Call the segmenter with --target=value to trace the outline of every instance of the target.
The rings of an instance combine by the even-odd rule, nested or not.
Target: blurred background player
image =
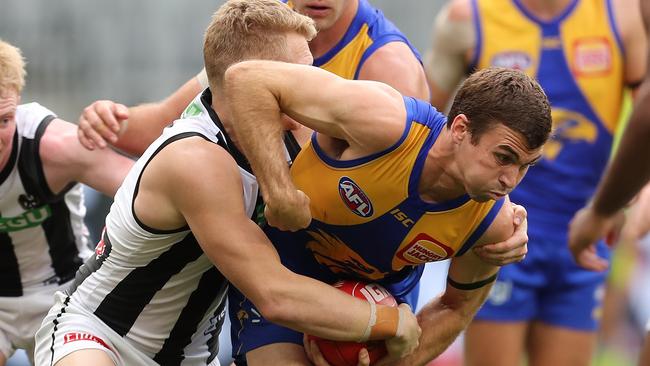
[[[566,237],[570,217],[589,200],[608,159],[612,139],[619,117],[625,85],[635,89],[645,73],[646,43],[637,1],[558,0],[554,1],[526,0],[453,0],[441,12],[435,22],[432,49],[426,64],[432,94],[431,102],[443,109],[462,77],[476,68],[499,66],[520,69],[537,78],[549,97],[553,108],[554,136],[545,147],[545,157],[511,195],[513,201],[527,208],[530,218],[528,233],[531,245],[526,260],[502,270],[489,298],[466,333],[466,361],[468,365],[518,365],[526,353],[530,365],[588,365],[595,346],[595,333],[606,273],[592,273],[576,266],[567,250]],[[600,243],[599,253],[606,257],[607,249]],[[499,342],[494,342],[494,334],[499,334]]]
[[[81,185],[75,182],[84,183],[111,197],[134,162],[108,149],[87,153],[77,139],[76,126],[60,119],[50,110],[36,103],[21,104],[21,92],[25,83],[25,65],[19,49],[0,39],[0,213],[0,250],[1,256],[0,275],[2,279],[0,287],[0,366],[4,364],[16,349],[24,349],[31,360],[33,356],[34,335],[45,315],[54,302],[53,293],[68,287],[80,265],[92,252],[87,238],[88,232],[83,222],[85,210]]]
[[[645,79],[639,89],[635,106],[626,130],[622,138],[618,152],[600,183],[592,202],[576,214],[571,223],[569,238],[570,249],[578,263],[586,268],[593,270],[600,270],[607,265],[605,258],[599,257],[594,248],[596,241],[603,237],[612,227],[615,223],[615,214],[625,206],[650,178],[650,162],[648,158],[650,154],[650,119],[650,73],[646,73]],[[650,41],[650,3],[646,1],[641,1],[641,11],[646,29],[646,35]],[[650,365],[650,334],[648,332],[639,361],[640,366]],[[640,209],[647,209],[649,204],[647,188],[641,196],[639,204],[646,205]],[[645,330],[650,333],[650,318]],[[648,216],[645,220],[641,225],[648,225]],[[646,231],[645,227],[636,234]],[[646,282],[644,291],[648,290]]]

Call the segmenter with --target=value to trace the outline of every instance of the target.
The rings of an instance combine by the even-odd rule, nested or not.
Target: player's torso
[[[474,21],[478,36],[474,64],[479,68],[497,66],[521,69],[539,81],[551,101],[554,133],[544,148],[544,159],[530,171],[522,183],[511,195],[513,201],[526,204],[527,208],[553,211],[560,214],[563,220],[584,204],[596,185],[609,156],[613,133],[618,122],[622,102],[623,80],[623,60],[621,43],[615,28],[609,0],[587,0],[571,1],[566,9],[554,21],[540,21],[521,4],[521,0],[473,0]]]
[[[80,185],[69,186],[59,195],[50,192],[38,153],[39,141],[47,125],[54,117],[52,112],[36,103],[32,103],[19,106],[16,115],[16,131],[9,161],[0,174],[0,246],[2,247],[0,296],[21,296],[24,292],[35,291],[47,284],[65,282],[71,279],[84,258],[91,253],[87,246],[87,231],[83,223],[84,210],[83,203],[83,194]]]
[[[162,230],[149,227],[138,219],[133,209],[143,171],[160,150],[180,139],[198,136],[219,145],[225,135],[212,121],[203,100],[198,96],[186,110],[181,119],[174,122],[145,152],[130,171],[117,193],[106,222],[106,231],[91,260],[84,265],[84,276],[77,278],[70,303],[83,307],[156,361],[165,364],[178,357],[214,357],[227,287],[227,281],[205,254],[187,226],[172,230]],[[246,211],[252,216],[257,196],[257,182],[250,172],[240,169]]]
[[[406,267],[446,259],[463,252],[471,246],[485,229],[503,202],[478,203],[465,196],[453,201],[434,204],[423,201],[418,192],[419,179],[426,156],[445,123],[445,117],[427,104],[410,98],[405,98],[409,112],[407,126],[401,140],[385,151],[368,157],[349,161],[332,160],[321,149],[315,139],[302,150],[292,166],[292,175],[297,188],[302,190],[310,197],[313,220],[309,228],[302,233],[307,246],[319,263],[329,268],[332,272],[375,280],[381,279]]]
[[[357,12],[351,24],[341,40],[331,49],[323,55],[314,59],[313,65],[331,72],[347,79],[357,79],[360,70],[366,60],[380,47],[390,42],[403,42],[409,46],[418,60],[422,59],[418,52],[410,43],[406,37],[390,20],[386,19],[381,11],[371,6],[367,0],[359,0]],[[293,5],[288,1],[289,6]]]

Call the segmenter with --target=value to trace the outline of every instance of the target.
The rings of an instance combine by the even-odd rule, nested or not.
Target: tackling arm
[[[306,203],[304,199],[295,197],[297,192],[292,184],[284,157],[282,117],[283,113],[304,125],[323,134],[323,139],[345,140],[348,151],[353,151],[361,156],[385,149],[398,140],[404,129],[406,114],[402,96],[396,91],[385,84],[368,81],[349,81],[315,67],[268,61],[246,61],[230,67],[225,74],[224,94],[232,116],[236,141],[248,158],[260,184],[265,201],[269,207],[287,207],[282,212],[296,216],[296,222],[288,229],[298,229],[308,225],[310,218],[308,207],[302,206],[303,215],[298,215],[296,202]]]
[[[283,266],[276,251],[259,227],[250,220],[244,209],[240,172],[233,160],[224,150],[212,143],[199,138],[188,138],[173,143],[163,149],[147,168],[142,180],[143,198],[156,193],[155,202],[163,202],[159,212],[176,212],[189,226],[205,253],[222,273],[246,296],[252,301],[264,317],[274,322],[303,332],[337,340],[361,340],[367,332],[374,340],[395,337],[402,319],[397,318],[405,311],[387,307],[377,307],[377,317],[392,322],[392,327],[369,327],[370,307],[367,303],[346,294],[324,283],[293,273]],[[405,320],[408,329],[402,336],[411,346],[417,342],[417,323],[414,316],[406,314]],[[184,185],[178,186],[177,181],[183,181]],[[174,213],[165,217],[176,217]]]

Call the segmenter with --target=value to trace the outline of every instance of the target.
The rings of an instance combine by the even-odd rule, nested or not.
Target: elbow
[[[254,301],[256,308],[265,319],[274,323],[282,325],[291,324],[295,322],[297,313],[291,299],[291,295],[281,288],[274,288],[270,285],[266,290],[259,294],[257,301]]]
[[[242,61],[229,66],[226,70],[224,74],[224,89],[229,90],[233,87],[239,85],[245,85],[246,79],[250,74],[252,72],[256,70],[256,68],[254,65],[255,61]]]
[[[286,306],[282,300],[278,301],[272,300],[263,300],[257,308],[262,316],[267,320],[274,323],[279,324],[287,324],[292,322],[291,313],[288,309],[290,309],[290,306]]]

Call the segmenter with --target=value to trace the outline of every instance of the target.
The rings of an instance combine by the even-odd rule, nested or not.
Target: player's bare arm
[[[400,42],[391,42],[381,47],[372,54],[364,63],[359,72],[358,79],[363,80],[371,80],[380,81],[392,86],[402,94],[424,100],[429,100],[429,90],[423,67],[417,59],[407,44]]]
[[[142,177],[140,188],[135,204],[135,211],[140,220],[150,226],[162,229],[172,229],[182,227],[187,223],[204,251],[222,273],[255,304],[265,318],[300,331],[338,340],[361,340],[366,336],[370,317],[370,304],[349,296],[326,284],[306,277],[297,275],[282,266],[276,251],[258,226],[245,214],[240,174],[234,160],[220,147],[199,137],[191,137],[174,142],[162,149],[147,167]],[[414,316],[403,309],[377,307],[377,316],[395,324],[389,327],[370,327],[369,337],[377,339],[394,338],[402,343],[402,352],[409,352],[417,343],[419,329]]]
[[[265,201],[271,206],[285,206],[292,210],[299,208],[285,203],[300,201],[300,197],[294,199],[286,198],[297,195],[289,176],[288,167],[285,163],[282,136],[282,112],[308,127],[324,134],[318,138],[327,152],[336,158],[351,159],[381,151],[398,141],[404,129],[406,114],[402,96],[396,91],[385,84],[369,81],[349,81],[323,70],[314,67],[267,61],[248,61],[229,67],[225,77],[225,92],[234,122],[235,137],[251,163],[260,184]],[[307,214],[297,219],[297,228],[307,224],[308,207],[303,206],[301,210]],[[314,89],[309,85],[320,85]],[[325,88],[329,92],[321,93]]]
[[[39,149],[45,175],[51,191],[55,193],[59,192],[72,182],[81,182],[106,195],[112,197],[115,193],[133,164],[132,160],[117,153],[110,149],[87,151],[80,143],[77,138],[77,126],[71,123],[56,118],[48,126],[40,142]]]
[[[128,108],[122,104],[107,100],[96,101],[84,109],[79,120],[79,139],[86,149],[105,148],[109,143],[132,156],[140,156],[144,151],[161,133],[163,128],[179,117],[184,109],[201,90],[202,86],[197,76],[189,80],[171,95],[162,101],[155,103],[144,104]]]
[[[420,345],[412,355],[402,360],[399,365],[425,365],[445,350],[468,324],[485,300],[494,281],[499,267],[486,263],[471,250],[462,256],[453,258],[449,269],[447,286],[442,296],[432,301],[420,310],[417,315],[419,323],[423,331],[420,340]],[[475,245],[479,246],[487,243],[505,240],[512,235],[514,230],[513,223],[513,211],[510,203],[507,198],[491,225]]]
[[[646,70],[648,41],[644,29],[643,21],[640,11],[639,13],[640,0],[616,0],[613,2],[614,8],[614,15],[616,20],[616,24],[622,39],[625,55],[624,61],[625,63],[625,81],[627,85],[633,89],[637,89],[646,74]]]
[[[476,41],[476,37],[472,22],[471,6],[469,0],[451,0],[438,14],[433,25],[431,49],[427,52],[424,63],[431,94],[430,103],[439,110],[444,110],[458,85],[465,75],[470,62]]]

